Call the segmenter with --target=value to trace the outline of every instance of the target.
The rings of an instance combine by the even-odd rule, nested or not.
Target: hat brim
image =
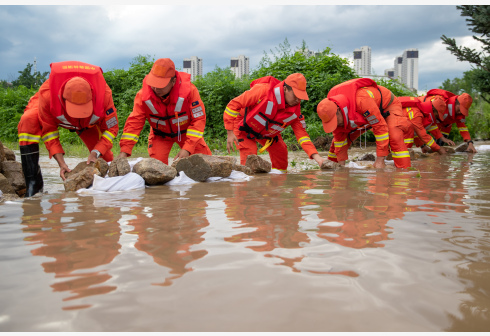
[[[152,73],[148,74],[146,81],[148,85],[157,88],[165,88],[169,83],[171,79],[170,77],[167,78],[154,76]]]
[[[337,116],[336,113],[332,119],[327,122],[323,122],[322,120],[322,123],[325,133],[328,133],[327,134],[332,132],[337,128],[338,124],[337,120]]]
[[[460,111],[464,116],[468,116],[469,111],[465,107],[464,108],[462,104],[459,105]]]
[[[83,104],[74,104],[67,100],[65,101],[66,107],[66,111],[69,116],[73,118],[86,118],[92,115],[93,111],[93,104],[92,100],[87,103]]]
[[[309,100],[309,98],[306,91],[304,91],[297,89],[293,87],[291,87],[295,95],[298,99],[305,100]]]

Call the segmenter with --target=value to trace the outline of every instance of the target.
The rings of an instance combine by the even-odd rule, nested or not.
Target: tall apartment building
[[[189,73],[191,76],[191,80],[193,80],[198,76],[202,76],[203,74],[203,66],[202,59],[197,57],[198,56],[193,56],[189,58],[185,58],[183,61],[183,72]]]
[[[238,57],[233,57],[231,58],[230,67],[231,71],[234,73],[237,78],[241,78],[242,76],[250,74],[249,73],[249,58],[243,55],[239,55]]]
[[[372,75],[371,74],[371,48],[368,46],[364,46],[359,49],[355,49],[353,53],[354,57],[354,69],[357,75],[362,76]]]
[[[418,49],[408,49],[403,52],[402,58],[403,56],[402,71],[402,82],[408,87],[415,90],[418,90],[418,59],[419,55],[418,53]]]
[[[396,79],[402,82],[402,71],[403,57],[401,56],[399,56],[395,58],[394,63],[394,67],[395,71],[394,75],[394,79]]]

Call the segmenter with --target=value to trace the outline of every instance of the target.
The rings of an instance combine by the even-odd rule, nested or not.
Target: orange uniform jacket
[[[147,116],[145,110],[145,104],[142,98],[143,88],[136,95],[134,102],[133,110],[127,119],[124,127],[123,134],[120,141],[120,151],[126,153],[130,156],[133,148],[137,141],[147,119]],[[198,118],[194,118],[192,113],[190,113],[190,123],[188,127],[184,127],[180,129],[187,129],[185,145],[181,148],[193,155],[196,144],[203,136],[206,123],[206,117],[204,104],[201,99],[198,91],[194,84],[190,83],[191,87],[189,95],[186,100],[189,105],[188,107],[189,111],[201,107],[203,115]],[[167,106],[170,102],[170,96],[161,101]],[[177,141],[175,137],[168,141]]]
[[[389,153],[389,135],[388,126],[379,109],[381,98],[380,94],[377,88],[373,87],[365,87],[357,90],[356,95],[356,112],[360,114],[366,119],[365,124],[366,127],[371,126],[376,140],[376,152],[377,156],[387,156]],[[348,159],[348,151],[350,144],[348,136],[351,131],[349,128],[338,127],[333,132],[334,137],[333,142],[335,149],[335,154],[329,152],[329,158],[336,157],[337,161],[344,161]],[[378,86],[382,94],[382,107],[388,110],[387,106],[391,100],[392,94],[390,90],[381,86]],[[359,133],[354,132],[352,137],[357,137]],[[358,127],[361,130],[365,127]]]
[[[451,130],[453,124],[455,123],[464,141],[468,141],[472,139],[465,123],[465,119],[458,119],[452,118],[449,116],[443,121],[438,120],[437,124],[440,131],[447,139]],[[431,131],[431,134],[438,139],[437,134]],[[434,95],[429,95],[425,98],[430,99]],[[442,136],[439,134],[439,138]]]
[[[267,99],[270,88],[270,84],[260,84],[255,85],[251,88],[229,102],[223,114],[225,129],[230,130],[238,129],[238,125],[244,117],[244,111],[247,106],[253,108],[260,100]],[[306,124],[303,116],[301,114],[300,118],[296,118],[291,126],[298,142],[307,154],[309,158],[318,153],[309,136],[306,130]]]
[[[59,139],[58,127],[61,126],[59,121],[56,117],[52,115],[50,108],[50,99],[51,93],[49,87],[49,78],[41,86],[37,94],[39,94],[39,118],[42,125],[42,138],[49,153],[50,158],[55,154],[61,153],[65,154]],[[103,155],[113,147],[113,140],[118,134],[119,128],[116,109],[113,102],[112,93],[110,88],[106,83],[104,97],[104,105],[105,117],[100,119],[93,127],[99,127],[101,136],[94,148]]]
[[[441,148],[427,132],[427,130],[436,137],[436,139],[440,138],[442,135],[439,129],[435,123],[434,123],[426,130],[423,123],[425,116],[419,108],[415,107],[407,107],[402,110],[407,113],[408,118],[409,118],[414,128],[414,130],[418,137],[434,151],[437,151]]]

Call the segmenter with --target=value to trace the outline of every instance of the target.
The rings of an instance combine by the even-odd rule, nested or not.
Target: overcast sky
[[[169,57],[181,70],[184,58],[195,56],[202,58],[204,74],[211,71],[217,66],[223,68],[230,65],[230,58],[243,54],[250,57],[250,71],[257,67],[265,52],[269,53],[287,39],[293,49],[302,45],[303,39],[311,50],[318,51],[330,46],[332,52],[353,61],[353,50],[362,46],[370,46],[372,50],[372,67],[375,74],[383,75],[385,69],[393,67],[395,57],[401,56],[404,50],[414,48],[419,49],[419,90],[426,90],[437,87],[447,78],[461,77],[463,72],[472,68],[468,62],[458,62],[442,43],[440,35],[456,38],[457,42],[472,47],[478,46],[455,4],[445,5],[350,5],[344,6],[322,5],[273,5],[279,1],[254,1],[242,6],[225,6],[209,1],[207,5],[176,6],[166,5],[152,6],[148,5],[112,6],[106,1],[95,2],[103,5],[34,6],[25,1],[21,5],[0,5],[0,79],[12,80],[18,77],[18,72],[37,59],[37,71],[49,71],[49,63],[70,60],[76,60],[101,66],[104,71],[115,69],[128,69],[130,61],[139,54],[158,58]]]

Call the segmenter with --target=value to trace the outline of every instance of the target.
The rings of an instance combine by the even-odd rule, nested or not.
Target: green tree
[[[467,24],[472,32],[480,36],[473,35],[474,39],[482,43],[482,52],[466,47],[457,46],[455,39],[442,35],[443,43],[447,45],[446,49],[456,56],[459,61],[466,61],[476,66],[474,73],[472,74],[475,87],[481,94],[481,96],[485,101],[490,102],[490,44],[490,6],[486,5],[464,5],[455,7],[461,11],[461,16],[466,17]]]
[[[39,88],[43,82],[48,78],[49,72],[42,73],[38,72],[31,73],[32,71],[33,64],[28,63],[24,70],[17,72],[20,74],[18,78],[12,82],[13,86],[16,87],[22,85],[28,88]]]

